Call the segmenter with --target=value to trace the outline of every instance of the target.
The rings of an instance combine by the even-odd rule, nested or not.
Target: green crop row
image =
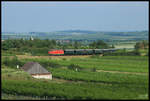
[[[53,59],[26,59],[26,63],[28,61],[34,61],[38,62],[45,67],[59,67],[66,66],[66,67],[70,65],[71,64],[75,64],[81,67],[82,68],[96,68],[98,70],[118,71],[127,72],[148,72],[148,57],[146,56],[122,56],[124,57],[118,56],[103,56],[105,57],[95,58],[74,58],[67,60],[61,59],[57,60]]]
[[[142,94],[147,94],[148,90],[148,87],[140,85],[113,85],[109,86],[107,85],[103,85],[91,83],[80,83],[76,84],[72,83],[64,83],[58,84],[60,83],[55,83],[41,82],[40,80],[35,82],[36,81],[26,80],[2,80],[2,92],[8,94],[19,95],[30,96],[37,97],[35,96],[42,97],[55,97],[58,99],[139,99],[139,96]],[[145,98],[143,99],[147,99],[149,98]]]
[[[103,72],[90,72],[82,70],[77,72],[78,71],[68,70],[70,69],[66,69],[56,68],[58,69],[49,68],[48,70],[52,72],[53,73],[53,77],[61,78],[64,79],[76,81],[81,80],[79,81],[95,82],[107,83],[112,84],[140,84],[147,85],[148,83],[148,75],[143,75],[127,74],[116,73],[114,74],[115,73]]]

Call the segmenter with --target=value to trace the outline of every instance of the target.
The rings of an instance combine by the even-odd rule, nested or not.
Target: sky
[[[2,32],[50,32],[54,31],[71,30],[82,30],[103,31],[135,31],[148,30],[149,23],[149,2],[118,2],[120,1],[112,2],[87,2],[89,1],[83,2],[53,2],[20,2],[3,2],[5,1],[1,2],[2,12],[1,22],[2,28]]]

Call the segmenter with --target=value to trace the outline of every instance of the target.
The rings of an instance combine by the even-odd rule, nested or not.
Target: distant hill
[[[127,32],[105,32],[97,31],[81,30],[66,30],[64,31],[48,32],[37,32],[21,33],[12,33],[14,32],[8,33],[10,32],[4,33],[3,31],[2,35],[2,39],[6,39],[10,38],[8,39],[15,38],[27,38],[31,37],[31,36],[35,38],[45,39],[49,39],[66,40],[120,40],[124,41],[129,40],[148,40],[148,31],[143,31]]]
[[[88,34],[97,33],[97,31],[93,31],[85,30],[67,30],[63,31],[57,31],[59,32],[72,33],[83,33]]]

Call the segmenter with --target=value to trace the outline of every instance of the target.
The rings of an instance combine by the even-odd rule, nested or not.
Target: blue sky
[[[148,30],[148,26],[149,22],[148,13],[149,2],[120,2],[116,1],[118,2],[3,2],[1,3],[2,7],[2,32],[32,32],[30,31],[48,32],[66,30],[74,30],[78,29],[83,30],[107,31],[133,31]]]

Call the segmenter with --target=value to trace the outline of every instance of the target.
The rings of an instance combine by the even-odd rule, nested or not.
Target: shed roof
[[[43,67],[38,63],[36,62],[29,62],[25,64],[24,65],[24,66],[20,68],[22,69],[30,74],[47,74],[51,72],[49,72]]]

